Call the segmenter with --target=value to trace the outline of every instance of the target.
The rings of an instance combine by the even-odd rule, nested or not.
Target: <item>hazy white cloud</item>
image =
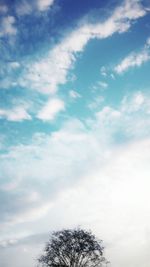
[[[150,47],[150,37],[147,39],[146,46]]]
[[[90,103],[88,106],[91,110],[95,109],[99,109],[104,101],[104,97],[102,96],[98,96],[100,97],[95,97],[93,101],[91,102]]]
[[[14,62],[9,63],[9,67],[12,69],[16,69],[20,67],[20,63],[16,61],[12,61]]]
[[[55,0],[37,0],[33,1],[23,0],[21,1],[19,2],[21,3],[17,3],[16,6],[16,12],[18,16],[22,16],[30,14],[33,12],[38,11],[38,12],[42,12],[46,11],[53,5],[54,1]]]
[[[17,243],[17,240],[15,239],[11,239],[7,240],[4,240],[0,241],[0,248],[7,248],[5,247],[11,246]]]
[[[31,4],[29,4],[29,2],[25,0],[24,1],[20,1],[22,2],[16,4],[16,11],[17,15],[22,16],[30,14],[33,10],[33,8]]]
[[[31,118],[31,117],[28,113],[26,109],[27,108],[22,106],[18,106],[16,107],[15,107],[11,109],[0,109],[0,118],[4,118],[9,121],[17,121],[30,120]]]
[[[108,106],[107,106],[102,109],[103,110],[97,113],[97,117],[101,123],[105,123],[107,120],[108,118],[110,121],[120,118],[121,114],[122,113],[118,110],[116,110]]]
[[[129,113],[131,112],[135,112],[141,110],[139,109],[143,109],[143,107],[147,109],[148,112],[150,105],[149,98],[147,99],[145,95],[141,92],[140,91],[136,93],[135,93],[132,98],[129,96],[124,97],[122,101],[122,108],[121,108],[123,112],[124,112],[124,111]]]
[[[105,240],[109,258],[112,262],[112,266],[118,266],[140,267],[141,263],[141,255],[143,255],[144,266],[148,267],[149,261],[149,253],[145,254],[149,249],[149,235],[150,231],[149,226],[150,221],[149,198],[149,172],[150,140],[148,139],[150,127],[148,111],[150,110],[150,96],[140,92],[136,92],[135,94],[125,97],[118,108],[107,106],[99,109],[92,120],[86,122],[87,127],[80,121],[76,119],[71,119],[64,124],[61,129],[50,135],[42,134],[36,135],[32,140],[31,144],[12,147],[9,152],[2,155],[0,159],[1,177],[5,177],[1,184],[1,200],[9,213],[5,210],[1,210],[1,224],[3,228],[3,233],[1,239],[5,247],[6,240],[10,240],[8,230],[10,229],[17,232],[22,231],[24,222],[28,222],[27,228],[32,233],[40,232],[41,226],[43,231],[79,225],[91,229],[101,238]],[[13,183],[18,176],[19,180],[15,187],[7,187],[8,183]],[[133,257],[133,254],[137,255],[137,251],[140,251],[140,257]],[[38,219],[39,220],[36,224],[31,222]],[[120,141],[120,137],[125,139]]]
[[[100,74],[105,77],[107,76],[107,71],[105,66],[102,66],[100,70]]]
[[[148,189],[150,185],[149,178],[149,158],[150,154],[149,150],[150,146],[150,140],[149,139],[142,141],[140,141],[122,146],[117,150],[113,150],[111,154],[109,155],[107,163],[100,167],[98,167],[74,188],[67,191],[58,199],[54,208],[55,210],[60,209],[60,215],[55,219],[59,218],[60,223],[60,227],[81,225],[92,230],[101,238],[106,242],[107,256],[113,266],[130,266],[128,267],[136,266],[140,267],[143,263],[144,267],[149,267],[147,259],[150,259],[148,254],[149,248],[149,233],[150,209],[147,204],[150,200]],[[138,258],[137,251],[140,254]]]
[[[99,80],[98,85],[103,88],[107,88],[108,87],[108,83],[104,82],[105,81],[100,81]]]
[[[36,0],[38,9],[40,11],[45,11],[53,5],[54,1],[55,0]]]
[[[41,219],[41,217],[44,217],[49,211],[53,204],[49,201],[44,203],[40,203],[39,201],[28,201],[28,196],[26,197],[24,197],[23,200],[22,207],[24,207],[22,211],[16,214],[14,213],[12,216],[10,223],[11,226],[18,224],[26,222],[33,222],[33,221]],[[26,204],[28,208],[26,209],[25,210],[25,206]],[[29,198],[30,196],[29,194]]]
[[[70,97],[74,99],[82,97],[81,96],[78,92],[74,90],[70,90],[69,93]]]
[[[108,106],[104,107],[101,111],[97,112],[97,118],[99,122],[98,126],[103,128],[105,132],[105,134],[110,134],[110,130],[111,132],[111,138],[116,136],[117,139],[122,138],[126,140],[128,140],[131,138],[139,138],[148,136],[148,133],[150,129],[149,116],[150,104],[150,100],[149,96],[147,96],[139,91],[132,95],[125,96],[122,101],[120,106],[116,109]]]
[[[112,158],[110,153],[113,147],[116,149],[119,138],[123,138],[122,143],[140,138],[147,138],[150,128],[149,116],[150,104],[150,97],[139,92],[138,92],[132,96],[128,96],[128,98],[124,98],[121,104],[117,109],[107,106],[99,109],[92,120],[87,121],[87,127],[80,121],[76,119],[71,119],[64,124],[61,129],[55,132],[51,135],[40,134],[35,136],[30,145],[19,145],[11,149],[8,154],[1,155],[1,159],[0,163],[1,167],[1,175],[7,177],[3,184],[1,184],[1,189],[10,194],[11,191],[17,190],[18,191],[21,186],[21,192],[27,182],[30,184],[30,190],[21,194],[26,196],[25,199],[32,200],[32,202],[40,201],[40,198],[37,198],[38,195],[45,196],[46,205],[47,207],[47,197],[51,198],[55,192],[61,190],[61,188],[71,184],[80,179],[89,172],[95,169],[96,165],[100,167],[107,162],[108,158]],[[60,109],[64,108],[64,103],[57,99],[52,99],[49,103],[46,111],[41,114],[43,120],[49,120],[53,118]],[[12,212],[17,212],[17,207],[14,207],[15,211],[12,208]],[[12,205],[13,202],[10,195],[10,204]],[[27,200],[25,202],[27,211],[28,209]],[[45,195],[41,195],[44,189]],[[51,185],[50,188],[46,185]],[[16,199],[19,197],[17,194]],[[38,193],[33,193],[33,191]]]
[[[1,22],[0,29],[0,37],[7,35],[16,35],[17,31],[17,29],[15,25],[15,18],[12,16],[7,16],[3,17]]]
[[[37,117],[42,120],[46,121],[50,121],[54,119],[59,112],[64,110],[65,108],[65,104],[62,100],[57,98],[52,98],[54,99],[50,99],[43,108],[38,114]]]
[[[5,89],[5,85],[7,89],[7,86],[11,86],[11,85],[13,82],[11,78],[12,78],[11,75],[13,75],[21,66],[21,64],[17,61],[13,61],[3,64],[2,65],[0,69],[0,75],[4,76],[3,77],[3,79],[1,81],[1,87],[4,87]],[[14,82],[16,82],[16,79],[14,79]]]

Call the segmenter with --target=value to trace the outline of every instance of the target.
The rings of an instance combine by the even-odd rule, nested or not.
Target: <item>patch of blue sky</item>
[[[74,83],[76,88],[77,87],[79,91],[84,97],[88,97],[92,92],[92,85],[94,85],[95,81],[102,81],[108,83],[109,89],[105,90],[99,90],[99,94],[100,93],[107,97],[112,104],[118,104],[121,99],[126,91],[135,91],[140,88],[144,89],[145,85],[148,86],[150,81],[149,80],[148,69],[149,71],[149,63],[147,62],[139,67],[131,68],[121,75],[114,73],[114,68],[116,64],[129,54],[134,52],[140,53],[140,51],[144,46],[146,41],[149,36],[148,25],[143,27],[143,22],[145,26],[145,21],[139,21],[133,25],[132,29],[133,30],[123,34],[115,34],[110,38],[105,39],[101,40],[93,40],[88,43],[83,53],[79,57],[74,70],[75,74],[77,78]],[[100,69],[104,66],[108,71],[108,75],[105,77],[100,74]],[[114,74],[115,79],[114,79],[109,75]],[[149,21],[148,15],[144,20]],[[139,24],[141,28],[141,31],[139,31]],[[141,40],[138,43],[137,40]],[[84,83],[84,89],[82,88]]]
[[[4,119],[1,119],[0,130],[1,134],[4,138],[3,137],[2,144],[1,153],[5,153],[6,151],[8,152],[10,148],[19,144],[29,144],[32,142],[32,138],[34,138],[35,134],[45,134],[49,135],[53,132],[58,130],[59,129],[62,122],[61,120],[57,119],[57,124],[55,123],[45,123],[35,118],[31,121],[19,121],[21,122],[8,121]]]
[[[84,1],[80,1],[80,0],[70,2],[70,0],[63,0],[58,2],[58,3],[61,7],[62,13],[66,19],[63,20],[69,22],[71,21],[72,23],[72,18],[74,21],[74,18],[79,19],[83,17],[83,16],[88,14],[91,10],[91,9],[96,11],[98,8],[98,10],[102,8],[103,9],[112,3],[114,6],[114,1],[110,1],[108,0],[104,1],[94,0],[91,2],[91,0]]]

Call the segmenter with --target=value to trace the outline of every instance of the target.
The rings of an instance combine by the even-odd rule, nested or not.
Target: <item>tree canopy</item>
[[[86,231],[81,229],[68,229],[54,232],[53,232],[50,238],[45,247],[44,254],[37,260],[42,266],[51,267],[94,267],[101,266],[101,263],[105,261],[103,254],[104,247],[102,245],[102,240],[97,239],[90,231]]]

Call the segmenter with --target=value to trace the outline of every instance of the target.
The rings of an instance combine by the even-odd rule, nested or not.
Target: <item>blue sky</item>
[[[0,0],[0,163],[0,227],[1,231],[0,240],[0,256],[3,267],[29,267],[36,266],[36,259],[41,252],[51,231],[69,227],[75,227],[79,225],[84,228],[90,229],[103,240],[106,247],[106,255],[111,262],[111,267],[148,267],[150,259],[149,253],[150,237],[149,179],[150,173],[149,167],[150,157],[150,78],[149,74],[150,64],[150,1],[130,0],[118,1],[82,0],[24,0],[4,1]]]

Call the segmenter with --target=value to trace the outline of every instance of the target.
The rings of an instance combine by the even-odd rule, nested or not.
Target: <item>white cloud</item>
[[[102,128],[106,135],[108,134],[107,138],[108,137],[112,139],[111,142],[114,140],[111,138],[118,138],[115,140],[119,140],[119,138],[124,138],[122,139],[128,140],[131,138],[135,138],[135,139],[148,136],[148,133],[150,129],[149,117],[150,105],[150,100],[149,96],[147,96],[139,91],[132,95],[125,96],[122,101],[120,106],[116,109],[108,106],[104,107],[101,111],[97,112],[97,120],[99,123],[97,121],[97,127],[95,128],[99,127]]]
[[[74,90],[70,90],[69,93],[70,97],[74,99],[82,97],[81,96],[78,92]]]
[[[140,92],[135,93],[132,98],[129,96],[124,97],[122,101],[122,108],[121,108],[124,113],[124,111],[129,113],[131,112],[135,112],[138,111],[143,108],[143,106],[148,110],[150,105],[149,101],[149,97],[147,100],[145,96],[142,92],[138,91]]]
[[[103,88],[107,88],[108,86],[108,84],[107,83],[103,81],[99,81],[98,84],[99,86]]]
[[[53,49],[47,57],[47,58],[41,60],[28,67],[27,73],[20,82],[22,86],[27,86],[34,89],[39,91],[42,93],[55,93],[59,84],[63,84],[66,82],[68,69],[70,68],[74,59],[73,55],[69,52],[60,44]]]
[[[3,248],[8,247],[6,246],[11,246],[17,243],[17,240],[15,239],[10,239],[8,240],[4,240],[0,241],[0,247]]]
[[[95,97],[94,99],[88,106],[91,110],[96,109],[100,109],[101,106],[104,101],[104,97],[102,96],[98,96],[100,97]]]
[[[34,199],[38,194],[32,194],[32,189],[44,197],[49,198],[63,187],[70,185],[79,179],[79,180],[96,168],[96,166],[100,167],[105,165],[108,159],[111,159],[113,152],[110,150],[117,149],[117,144],[119,137],[123,138],[122,143],[140,138],[147,138],[150,128],[149,116],[148,112],[150,109],[150,100],[149,96],[137,92],[137,93],[124,99],[118,109],[107,106],[103,108],[99,108],[99,110],[95,115],[95,119],[86,122],[88,128],[80,121],[76,119],[71,119],[64,124],[61,129],[50,135],[40,134],[35,136],[30,145],[19,145],[10,149],[10,152],[3,155],[1,155],[0,166],[1,164],[1,175],[7,177],[8,177],[1,186],[4,191],[10,193],[10,191],[19,190],[20,186],[23,191],[24,186],[29,183],[31,192],[25,192],[26,199]],[[47,112],[43,113],[42,119],[52,119],[56,114],[60,108],[64,108],[63,102],[57,99],[52,99],[49,103]],[[44,196],[42,192],[46,192]],[[47,186],[48,183],[51,187]],[[18,160],[20,163],[18,166]]]
[[[92,24],[86,21],[83,23],[76,29],[69,34],[58,44],[49,52],[45,58],[39,60],[35,63],[31,64],[26,67],[26,71],[23,77],[19,79],[19,83],[23,86],[36,90],[40,91],[42,93],[53,93],[57,91],[58,86],[66,83],[68,78],[68,71],[72,68],[75,61],[78,53],[83,51],[84,48],[88,41],[94,38],[102,39],[110,36],[115,33],[121,33],[129,29],[133,20],[143,16],[147,13],[138,1],[125,1],[123,5],[115,10],[110,18],[103,22],[99,22]]]
[[[138,54],[134,53],[130,54],[130,55],[123,59],[121,63],[115,67],[115,71],[119,74],[123,73],[124,72],[133,67],[140,67],[141,65],[149,60],[150,60],[150,56],[149,51],[143,50],[142,52]]]
[[[121,61],[114,69],[116,73],[121,74],[126,71],[130,69],[131,68],[135,67],[139,67],[146,62],[150,60],[150,53],[149,49],[150,45],[150,38],[148,38],[145,44],[143,49],[138,53],[132,53],[130,54]]]
[[[129,19],[136,19],[145,15],[146,13],[146,9],[143,8],[140,0],[126,0],[125,2],[124,0],[124,5],[117,10],[114,15],[117,17],[115,18],[125,17]]]
[[[20,63],[16,61],[9,63],[9,67],[12,69],[16,69],[20,67]]]
[[[150,258],[148,255],[149,247],[149,233],[150,209],[147,204],[150,199],[148,189],[150,185],[149,176],[149,171],[150,139],[122,146],[121,146],[119,150],[113,150],[109,158],[108,162],[101,167],[98,167],[74,188],[67,191],[57,200],[54,210],[60,209],[59,219],[61,222],[60,227],[80,225],[92,230],[101,238],[106,242],[107,256],[113,266],[121,266],[138,267],[143,266],[148,267]]]
[[[107,76],[107,71],[105,66],[102,66],[100,70],[100,74],[105,77]]]
[[[37,6],[39,11],[45,11],[53,5],[54,1],[55,0],[36,0],[37,2]]]
[[[49,201],[46,203],[42,203],[36,202],[36,206],[32,207],[32,203],[29,203],[27,198],[26,202],[25,202],[28,207],[28,209],[24,211],[23,211],[17,216],[12,216],[12,218],[10,224],[10,225],[23,223],[26,222],[31,222],[40,219],[40,218],[45,216],[48,212],[52,206],[53,204]]]
[[[108,106],[105,107],[101,110],[103,111],[98,112],[97,115],[98,120],[102,123],[106,123],[107,120],[114,121],[116,119],[120,118],[121,116],[121,112],[112,108]]]
[[[0,37],[7,35],[16,35],[17,31],[17,29],[14,24],[15,24],[15,17],[11,16],[5,16],[7,17],[3,17],[0,27]]]
[[[31,118],[31,117],[28,113],[26,109],[27,108],[22,106],[19,106],[15,107],[11,109],[0,109],[0,118],[4,118],[8,120],[9,121],[17,121],[30,120]]]
[[[38,114],[37,117],[42,120],[46,121],[50,121],[54,119],[59,112],[64,110],[65,109],[65,105],[63,101],[57,98],[52,98],[54,99],[50,99],[46,105],[44,107]]]
[[[146,44],[149,48],[150,46],[150,36],[147,40]]]

